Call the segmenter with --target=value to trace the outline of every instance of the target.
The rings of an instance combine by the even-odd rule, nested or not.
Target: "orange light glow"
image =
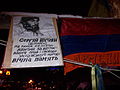
[[[28,84],[29,83],[33,83],[33,80],[29,80]]]
[[[10,71],[7,70],[6,73],[6,75],[10,75]]]
[[[0,70],[0,74],[3,74],[3,72],[4,71]]]

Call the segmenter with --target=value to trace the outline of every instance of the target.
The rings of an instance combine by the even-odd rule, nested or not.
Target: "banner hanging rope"
[[[91,66],[93,65],[85,64],[71,60],[63,58],[65,59],[62,61],[70,63],[77,65],[80,65],[89,67],[93,67]]]
[[[97,90],[104,90],[104,88],[103,77],[101,69],[99,65],[95,65],[96,78],[97,84]]]
[[[92,66],[91,70],[91,74],[92,86],[92,90],[97,90],[97,87],[96,84],[97,86],[96,81],[95,70],[95,66]]]

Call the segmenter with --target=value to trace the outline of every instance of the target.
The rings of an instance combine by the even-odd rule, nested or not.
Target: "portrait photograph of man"
[[[23,17],[17,16],[12,20],[14,20],[13,31],[13,36],[16,37],[16,36],[21,37],[19,36],[26,37],[32,37],[30,36],[35,37],[55,37],[56,35],[55,30],[52,19],[51,18],[41,17]]]

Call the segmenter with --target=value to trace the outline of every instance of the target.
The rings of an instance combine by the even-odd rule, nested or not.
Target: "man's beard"
[[[39,25],[38,24],[30,26],[32,25],[28,24],[23,24],[23,27],[28,31],[37,32],[39,29]]]

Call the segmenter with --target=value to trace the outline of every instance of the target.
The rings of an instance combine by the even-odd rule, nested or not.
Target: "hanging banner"
[[[9,36],[11,42],[8,42],[8,45],[7,44],[8,47],[11,52],[9,51],[9,54],[11,54],[9,58],[10,58],[10,62],[5,60],[8,58],[6,56],[2,67],[5,68],[16,68],[33,67],[37,67],[54,66],[63,66],[63,62],[62,58],[61,49],[60,45],[59,40],[57,29],[55,22],[55,20],[50,17],[34,17],[30,16],[28,17],[18,16],[14,16],[12,22],[11,33],[10,31],[11,36]],[[8,46],[11,43],[11,46],[12,47]],[[8,50],[7,47],[6,50]],[[8,53],[5,54],[8,55]]]
[[[62,21],[60,34],[61,36],[61,43],[63,47],[63,54],[65,59],[72,60],[82,63],[89,64],[98,64],[101,66],[120,66],[120,29],[119,31],[120,25],[120,19],[113,19],[95,18],[61,18],[61,23]],[[72,68],[71,70],[73,70]]]

